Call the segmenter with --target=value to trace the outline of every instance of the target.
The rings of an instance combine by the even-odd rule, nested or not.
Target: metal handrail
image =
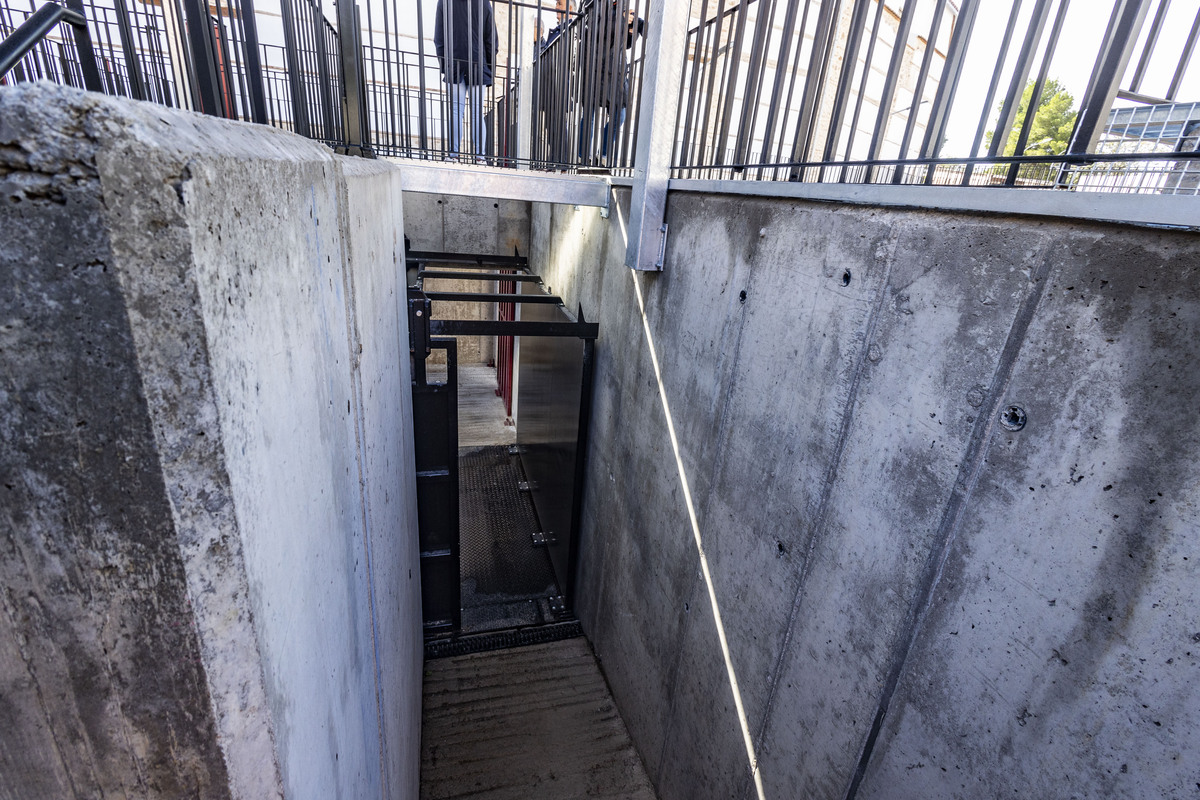
[[[103,87],[85,17],[81,10],[69,9],[55,3],[48,3],[39,9],[0,43],[0,79],[15,66],[62,21],[72,26],[85,86],[90,91],[103,92]]]

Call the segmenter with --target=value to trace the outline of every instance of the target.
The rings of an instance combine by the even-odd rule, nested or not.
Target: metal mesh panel
[[[520,491],[519,485],[524,479],[517,457],[505,446],[463,449],[460,453],[460,561],[462,584],[462,633],[473,633],[547,623],[561,618],[550,606],[549,599],[560,594],[545,547],[533,546],[532,535],[539,531],[538,520],[528,493]]]
[[[523,628],[489,632],[430,640],[425,643],[425,656],[427,660],[540,644],[578,637],[583,635],[580,623],[576,620]]]

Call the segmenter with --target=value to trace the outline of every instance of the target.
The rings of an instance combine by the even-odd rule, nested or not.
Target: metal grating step
[[[430,639],[425,642],[425,659],[430,660],[553,642],[583,636],[579,621],[573,619],[567,621],[521,628]]]
[[[534,545],[533,534],[541,530],[530,496],[519,491],[518,486],[524,479],[518,456],[510,452],[509,447],[501,445],[461,450],[459,464],[460,486],[460,563],[462,586],[462,634],[502,631],[560,622],[567,616],[556,599],[560,594],[546,549]]]

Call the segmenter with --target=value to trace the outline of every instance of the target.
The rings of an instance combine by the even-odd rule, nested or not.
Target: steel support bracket
[[[667,192],[673,154],[679,98],[687,49],[689,4],[670,0],[651,0],[646,27],[647,37],[638,111],[637,134],[626,260],[626,266],[636,270],[658,271],[663,268],[663,227],[666,217]]]
[[[603,219],[608,219],[610,218],[613,195],[613,188],[610,180],[606,186],[604,205],[600,207],[600,217]]]
[[[534,532],[531,536],[532,543],[534,547],[544,547],[553,545],[557,543],[557,538],[553,532]]]

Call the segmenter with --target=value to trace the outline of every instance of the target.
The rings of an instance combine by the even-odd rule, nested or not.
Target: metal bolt
[[[416,311],[416,316],[418,317],[422,317],[423,315],[423,311],[419,310]]]

